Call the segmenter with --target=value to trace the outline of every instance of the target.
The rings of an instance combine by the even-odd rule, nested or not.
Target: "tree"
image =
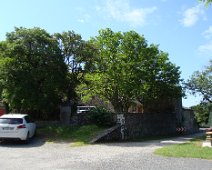
[[[206,7],[207,6],[212,3],[212,0],[198,0],[200,1],[204,3],[205,3]]]
[[[207,125],[208,127],[212,127],[212,104],[210,104],[211,106],[209,112],[209,116]]]
[[[210,103],[199,103],[201,104],[192,107],[193,111],[194,110],[196,121],[197,119],[198,124],[200,124],[200,126],[205,126],[209,123],[212,123],[210,122],[209,121],[209,116],[211,111],[212,113],[212,104]]]
[[[211,59],[209,66],[206,67],[205,70],[201,71],[202,72],[198,71],[194,72],[189,80],[187,80],[186,85],[185,83],[187,89],[191,91],[192,94],[199,94],[203,97],[203,101],[206,101],[212,103],[212,61]]]
[[[61,55],[63,56],[64,61],[66,64],[68,68],[68,81],[69,81],[67,89],[68,89],[67,95],[67,101],[77,102],[76,86],[80,84],[81,80],[82,82],[84,72],[91,70],[91,63],[95,49],[93,47],[89,42],[84,41],[80,35],[75,33],[74,31],[66,31],[68,32],[58,33],[54,34],[55,39],[57,40]]]
[[[15,28],[15,32],[7,33],[6,37],[6,41],[0,42],[0,86],[2,90],[2,97],[5,102],[8,103],[11,109],[24,112],[33,111],[44,113],[49,113],[53,111],[59,104],[63,98],[65,94],[67,68],[64,62],[63,57],[60,53],[57,41],[49,34],[45,30],[38,28],[27,29],[22,27],[20,28]]]
[[[159,50],[157,45],[148,45],[144,37],[133,31],[121,33],[122,32],[114,32],[110,29],[103,30],[100,30],[98,36],[91,39],[91,43],[98,49],[96,57],[93,64],[94,69],[91,73],[87,73],[85,76],[86,83],[80,86],[80,93],[83,89],[85,98],[92,95],[101,97],[111,102],[116,113],[126,112],[133,101],[138,100],[142,103],[152,100],[158,100],[158,99],[166,96],[167,98],[178,97],[181,95],[181,91],[179,87],[180,77],[179,67],[177,67],[168,60],[168,54]]]

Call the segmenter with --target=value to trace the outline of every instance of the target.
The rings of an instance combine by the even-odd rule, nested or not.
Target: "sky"
[[[197,0],[164,0],[29,0],[0,0],[0,41],[5,40],[6,33],[14,31],[14,27],[23,27],[28,28],[39,27],[44,29],[51,34],[66,31],[72,30],[76,33],[80,34],[84,40],[88,40],[92,37],[97,36],[100,29],[110,28],[115,32],[119,31],[124,32],[133,30],[144,36],[149,44],[158,44],[160,50],[168,53],[170,61],[180,67],[181,72],[181,76],[185,81],[191,76],[194,71],[202,71],[212,58],[212,5],[207,8]],[[188,107],[198,104],[201,97],[188,95],[187,99],[183,99],[183,106]]]

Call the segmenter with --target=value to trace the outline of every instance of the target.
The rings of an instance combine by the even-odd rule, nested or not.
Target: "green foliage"
[[[206,67],[202,72],[198,71],[194,72],[190,79],[185,84],[187,89],[191,91],[192,94],[199,94],[203,97],[203,101],[209,102],[212,103],[212,61],[211,59],[209,66]]]
[[[59,104],[64,96],[66,83],[67,68],[65,64],[56,40],[44,30],[39,28],[25,29],[27,28],[15,28],[15,32],[7,33],[6,41],[0,42],[0,86],[2,90],[2,97],[4,102],[8,103],[11,109],[14,110],[23,112],[38,111],[36,112],[47,113],[52,112]]]
[[[80,55],[80,54],[82,47],[83,40],[82,40],[80,35],[75,33],[74,31],[69,31],[67,32],[63,32],[62,34],[58,33],[57,32],[54,36],[57,41],[58,41],[61,52],[62,56],[63,55],[65,62],[66,63],[68,67],[70,72],[77,72],[75,71],[80,70],[81,67],[79,62],[77,62]]]
[[[207,6],[211,4],[212,2],[212,0],[200,0],[198,1],[202,2]]]
[[[42,136],[48,141],[52,142],[65,141],[72,143],[72,146],[76,146],[88,144],[92,138],[96,136],[97,134],[103,130],[103,128],[101,128],[95,125],[86,125],[82,126],[75,127],[65,126],[50,126],[38,129],[38,131],[37,133]]]
[[[212,127],[212,106],[210,109],[208,121],[207,125],[208,127]]]
[[[93,62],[93,69],[91,73],[85,75],[85,85],[81,85],[84,87],[79,87],[80,91],[84,90],[84,97],[89,95],[99,96],[111,102],[116,112],[126,112],[133,101],[138,100],[142,103],[151,100],[157,100],[163,97],[169,98],[181,96],[181,90],[179,86],[180,78],[180,74],[179,67],[177,67],[168,60],[168,54],[159,50],[157,45],[148,45],[144,37],[133,31],[121,33],[122,32],[114,32],[108,28],[104,30],[100,30],[98,36],[91,39],[91,42],[98,51]]]
[[[49,113],[56,109],[61,102],[67,102],[71,101],[76,103],[77,99],[76,88],[78,85],[79,94],[88,99],[93,96],[97,96],[112,103],[116,112],[127,112],[129,106],[137,99],[142,103],[163,98],[176,98],[181,96],[180,79],[180,74],[179,67],[177,67],[168,60],[168,54],[159,50],[157,45],[148,45],[144,37],[133,31],[125,32],[114,32],[110,29],[100,30],[99,35],[88,42],[82,40],[81,36],[72,31],[65,32],[52,35],[48,34],[45,30],[38,28],[29,29],[16,27],[14,32],[8,33],[5,41],[0,42],[0,97],[5,103],[9,104],[10,108],[17,111],[39,113]]]
[[[90,65],[92,65],[90,63],[92,60],[94,52],[95,51],[93,47],[88,42],[84,41],[80,35],[75,33],[74,31],[66,31],[68,32],[58,33],[54,34],[54,38],[57,40],[61,55],[63,56],[64,61],[68,68],[69,73],[68,74],[68,81],[69,81],[67,89],[68,89],[67,94],[67,101],[73,100],[72,101],[72,102],[77,101],[76,87],[78,86],[83,79],[83,73],[87,70],[91,69]]]
[[[108,127],[112,126],[114,124],[114,120],[113,118],[114,114],[111,112],[102,107],[95,107],[97,108],[92,108],[87,115],[86,115],[91,122],[99,126]]]
[[[212,113],[212,104],[210,103],[202,103],[200,104],[192,107],[192,109],[193,109],[195,113],[195,117],[197,121],[200,126],[204,126],[203,127],[208,125],[208,122],[210,125],[209,118],[210,113]],[[212,127],[212,124],[211,125]]]

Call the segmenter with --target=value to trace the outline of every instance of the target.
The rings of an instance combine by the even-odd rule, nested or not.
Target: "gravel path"
[[[25,144],[14,142],[0,144],[0,169],[5,170],[26,170],[61,170],[65,169],[74,170],[140,170],[212,170],[212,161],[208,160],[184,158],[170,158],[158,156],[153,154],[154,150],[164,145],[183,142],[190,138],[178,138],[176,139],[172,139],[160,141],[137,142],[121,143],[100,144],[81,147],[70,147],[70,144],[64,143],[46,143],[41,139],[35,139],[29,144]]]

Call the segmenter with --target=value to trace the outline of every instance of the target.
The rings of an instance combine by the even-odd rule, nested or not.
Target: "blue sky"
[[[208,64],[210,59],[212,59],[212,5],[206,8],[196,0],[111,0],[29,0],[2,0],[0,7],[0,41],[4,40],[6,32],[10,32],[14,30],[14,27],[20,27],[20,26],[28,28],[36,27],[40,27],[51,33],[73,30],[77,33],[81,34],[83,39],[88,40],[90,37],[98,35],[98,30],[110,27],[114,31],[125,31],[134,30],[144,36],[147,40],[149,44],[153,43],[158,44],[160,49],[169,53],[169,57],[171,61],[181,68],[182,73],[181,75],[184,80],[188,79],[194,71],[204,69],[204,66]],[[197,104],[200,98],[188,96],[188,99],[183,99],[183,105],[188,107]]]

